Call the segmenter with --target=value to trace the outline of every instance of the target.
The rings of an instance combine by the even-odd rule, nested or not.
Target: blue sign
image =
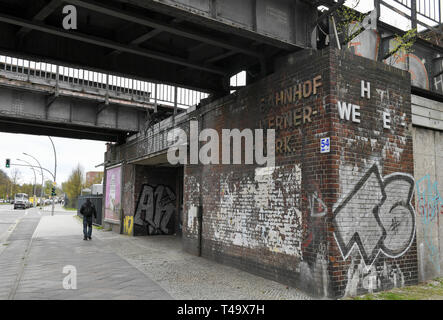
[[[327,138],[323,138],[320,140],[321,152],[322,153],[329,153],[330,151],[330,139],[329,137]]]

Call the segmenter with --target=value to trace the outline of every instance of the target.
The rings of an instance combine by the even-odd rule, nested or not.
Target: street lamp
[[[34,208],[36,206],[35,195],[36,191],[35,193],[36,185],[36,174],[35,170],[30,163],[24,160],[18,159],[16,160],[19,161],[20,161],[25,163],[29,165],[33,171],[34,173],[34,178],[33,195],[33,200],[34,198],[33,204]]]
[[[57,162],[57,158],[55,146],[53,141],[51,137],[49,135],[48,137],[50,140],[53,148],[54,154],[55,165],[54,172],[54,188],[56,184],[56,178]],[[54,200],[55,199],[52,199],[52,211],[51,214],[53,217],[54,213],[54,209],[55,205]],[[52,198],[54,197],[52,195]]]
[[[40,196],[41,202],[43,198],[44,186],[44,179],[43,168],[41,166],[40,162],[33,156],[29,154],[25,153],[23,153],[23,154],[32,158],[37,162],[39,167],[40,167],[41,171],[42,181],[42,183]]]

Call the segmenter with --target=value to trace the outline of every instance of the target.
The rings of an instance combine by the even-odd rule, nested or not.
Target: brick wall
[[[410,88],[408,74],[378,63],[332,50],[318,51],[305,51],[278,62],[276,73],[232,95],[202,107],[197,117],[200,129],[213,128],[221,134],[221,129],[268,128],[276,129],[276,168],[264,168],[254,165],[186,165],[184,176],[184,248],[190,252],[198,253],[198,207],[202,206],[202,255],[300,288],[316,296],[336,297],[417,282],[415,234],[408,231],[416,225],[409,204],[409,178],[413,174],[412,141],[408,126],[410,122]],[[340,119],[338,102],[360,106],[349,121]],[[371,81],[371,99],[361,98],[361,80]],[[332,138],[331,153],[320,154],[320,138]],[[387,123],[390,119],[390,129],[383,129],[383,112]]]
[[[333,140],[332,164],[337,174],[338,182],[331,190],[333,198],[330,248],[330,272],[334,286],[333,291],[336,296],[362,294],[368,292],[386,290],[396,287],[417,283],[417,252],[415,236],[415,213],[413,208],[414,170],[413,165],[410,84],[409,74],[391,67],[349,54],[331,54],[331,81]],[[349,121],[340,117],[339,102],[343,110],[344,103],[356,105],[357,114],[353,122],[351,113]],[[371,84],[371,95],[362,97],[362,80]]]
[[[317,295],[324,295],[324,287],[328,285],[326,246],[321,252],[312,248],[326,242],[326,228],[309,218],[311,207],[322,203],[320,190],[327,188],[328,155],[319,155],[319,139],[330,131],[330,116],[323,106],[329,87],[329,54],[307,51],[300,55],[296,61],[290,63],[279,72],[258,83],[203,108],[199,120],[200,128],[215,128],[221,134],[221,130],[227,128],[269,128],[276,129],[276,168],[265,168],[254,165],[234,165],[186,166],[185,171],[184,247],[193,253],[198,243],[198,223],[197,214],[200,201],[203,208],[203,229],[202,255],[262,275],[303,288]],[[316,193],[319,199],[312,198]]]

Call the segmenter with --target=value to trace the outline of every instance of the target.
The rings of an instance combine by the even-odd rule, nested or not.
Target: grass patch
[[[443,300],[443,278],[438,278],[418,285],[399,288],[393,289],[389,291],[381,292],[359,296],[353,297],[348,297],[344,299],[351,300]]]
[[[70,211],[77,211],[77,208],[74,208],[64,207],[65,210]]]

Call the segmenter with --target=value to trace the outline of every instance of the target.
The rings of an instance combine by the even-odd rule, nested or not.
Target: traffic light
[[[54,196],[56,196],[56,188],[54,187],[52,187],[52,191],[51,195]]]
[[[6,168],[10,168],[10,159],[6,159]]]

